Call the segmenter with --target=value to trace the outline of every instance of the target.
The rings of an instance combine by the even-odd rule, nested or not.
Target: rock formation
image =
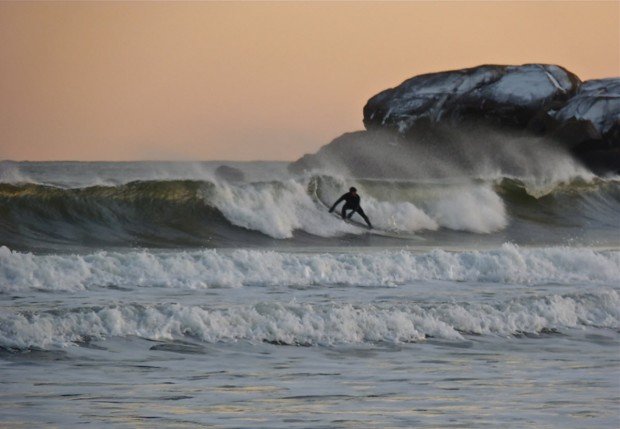
[[[220,165],[215,171],[215,175],[219,180],[231,182],[239,182],[244,181],[244,172],[234,167],[229,166],[225,165]]]
[[[420,75],[407,80],[395,88],[385,90],[369,99],[363,110],[363,120],[367,131],[347,134],[338,138],[314,155],[307,155],[290,166],[297,171],[318,167],[329,162],[347,166],[356,174],[362,174],[366,170],[380,175],[382,169],[399,168],[384,166],[378,169],[369,165],[378,150],[398,153],[408,147],[418,150],[424,147],[436,154],[444,151],[465,153],[468,148],[459,146],[470,144],[472,136],[483,139],[486,133],[507,133],[513,145],[516,137],[538,139],[541,144],[556,144],[568,150],[581,162],[599,174],[620,173],[620,78],[601,79],[583,82],[574,74],[557,65],[528,64],[519,66],[486,65],[472,68]],[[379,146],[372,150],[366,147],[373,144]]]

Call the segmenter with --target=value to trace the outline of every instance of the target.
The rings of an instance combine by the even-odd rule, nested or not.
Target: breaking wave
[[[616,291],[607,290],[596,293],[539,296],[514,299],[494,304],[444,303],[426,304],[407,302],[396,305],[335,303],[319,304],[264,302],[248,305],[231,306],[225,309],[211,309],[199,306],[186,306],[176,303],[153,305],[128,304],[78,308],[68,311],[16,312],[0,311],[0,347],[11,350],[36,348],[48,349],[113,337],[137,337],[155,340],[170,340],[190,338],[209,343],[242,341],[297,345],[326,345],[348,343],[389,342],[393,343],[419,341],[432,337],[450,340],[462,340],[467,334],[503,336],[560,332],[567,329],[589,326],[618,329],[620,320],[620,297]]]
[[[5,247],[0,248],[0,294],[27,290],[72,291],[112,286],[124,288],[147,287],[162,287],[188,289],[255,286],[272,286],[279,287],[320,285],[325,286],[343,285],[359,287],[396,286],[423,280],[441,280],[463,282],[490,282],[504,284],[538,284],[555,283],[570,284],[615,283],[620,277],[620,251],[599,251],[587,248],[554,247],[550,248],[522,248],[509,243],[496,250],[448,252],[443,250],[435,250],[425,253],[402,250],[378,250],[362,252],[331,253],[280,252],[264,250],[232,250],[212,249],[190,252],[108,252],[104,251],[83,255],[38,255],[13,251]]]
[[[66,246],[170,247],[177,246],[227,247],[268,243],[273,239],[330,238],[365,234],[364,230],[340,221],[329,214],[325,208],[346,190],[351,180],[329,176],[314,176],[263,182],[241,183],[187,180],[139,181],[112,186],[93,186],[81,188],[67,188],[28,183],[0,183],[0,243],[14,249],[33,250]],[[355,182],[363,197],[362,204],[376,228],[397,233],[410,233],[440,231],[461,231],[477,234],[490,234],[504,230],[516,221],[534,222],[551,226],[558,224],[586,225],[617,228],[620,209],[620,181],[613,179],[574,179],[569,182],[539,185],[508,178],[494,180],[470,180],[466,182],[421,182],[374,180],[359,180]]]

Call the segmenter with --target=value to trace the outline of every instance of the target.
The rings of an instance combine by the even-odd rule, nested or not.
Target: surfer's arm
[[[336,206],[342,201],[344,200],[347,194],[346,193],[338,199],[332,206],[329,211],[330,213],[334,211]]]

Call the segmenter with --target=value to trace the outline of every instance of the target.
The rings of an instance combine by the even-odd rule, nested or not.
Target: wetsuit
[[[344,200],[345,202],[342,208],[341,213],[343,219],[351,218],[353,214],[357,212],[364,220],[367,224],[369,228],[372,228],[372,225],[368,218],[365,214],[363,210],[360,205],[360,196],[351,192],[347,192],[338,199],[328,211],[333,212],[339,203]],[[347,217],[346,212],[348,210],[352,210],[350,214]]]

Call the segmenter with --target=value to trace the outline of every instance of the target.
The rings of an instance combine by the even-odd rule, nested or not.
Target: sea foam
[[[418,341],[431,337],[461,341],[468,334],[499,336],[520,335],[526,333],[554,332],[581,327],[618,328],[620,319],[620,298],[615,290],[605,290],[595,293],[541,296],[513,299],[495,304],[469,303],[446,303],[424,304],[405,302],[397,305],[336,303],[314,304],[291,302],[259,302],[254,304],[230,306],[224,309],[211,309],[199,306],[187,306],[176,303],[149,305],[130,304],[77,308],[70,311],[22,312],[0,311],[0,346],[7,348],[56,348],[86,341],[131,336],[155,340],[170,340],[188,337],[211,343],[241,341],[302,345],[326,345],[346,343],[390,342],[394,343]]]
[[[316,253],[302,253],[247,249],[162,252],[151,251],[99,252],[83,255],[38,255],[13,251],[0,246],[0,291],[6,292],[31,289],[54,290],[81,290],[111,285],[130,288],[151,286],[190,289],[215,287],[340,285],[359,286],[394,286],[425,280],[467,281],[512,284],[569,283],[615,283],[620,276],[620,252],[564,247],[540,248],[525,248],[506,243],[500,249],[480,251],[454,251],[434,250],[426,253],[404,250],[373,250],[350,252]]]

